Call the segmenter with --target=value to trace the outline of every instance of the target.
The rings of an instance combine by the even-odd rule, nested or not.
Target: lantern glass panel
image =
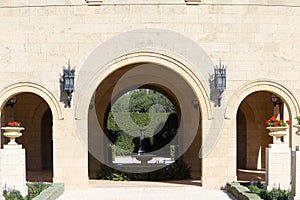
[[[216,89],[220,89],[222,86],[222,79],[220,75],[218,73],[216,76]]]
[[[68,90],[70,83],[69,78],[66,76],[64,79],[64,90]]]
[[[222,89],[225,89],[226,87],[226,76],[224,73],[222,76]]]
[[[70,88],[73,88],[74,84],[74,77],[70,77]]]

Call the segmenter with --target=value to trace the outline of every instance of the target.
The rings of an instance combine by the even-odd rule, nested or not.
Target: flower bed
[[[62,183],[55,183],[51,184],[48,188],[44,190],[37,196],[32,200],[54,200],[58,198],[59,196],[63,194],[64,190],[64,184]]]
[[[262,200],[257,194],[253,193],[251,193],[249,189],[246,187],[241,185],[241,184],[237,182],[233,182],[231,183],[227,183],[226,185],[227,191],[233,195],[236,199],[241,200]]]
[[[7,189],[3,190],[3,197],[7,200],[24,200],[22,199],[31,200],[54,200],[58,198],[64,191],[64,184],[62,183],[54,183],[34,182],[29,182],[28,184],[27,182],[28,190],[28,194],[25,198],[21,195],[20,191],[13,189]]]
[[[286,200],[290,199],[290,190],[283,190],[279,188],[273,188],[273,189],[269,191],[264,189],[265,185],[264,184],[259,182],[251,183],[243,183],[243,186],[241,183],[235,182],[231,182],[233,183],[227,183],[226,185],[227,191],[234,195],[236,199],[241,200],[262,200],[260,199],[269,200]]]

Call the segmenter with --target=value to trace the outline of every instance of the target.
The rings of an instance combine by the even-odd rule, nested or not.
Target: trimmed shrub
[[[152,172],[144,173],[130,173],[117,170],[104,165],[97,172],[97,179],[109,180],[118,181],[148,181],[175,180],[183,180],[190,179],[191,177],[190,173],[191,169],[190,168],[187,164],[183,163],[173,163],[161,169]]]
[[[251,192],[256,194],[260,196],[262,199],[267,200],[289,200],[290,198],[291,193],[290,190],[285,190],[278,188],[273,187],[271,191],[270,191],[263,189],[265,188],[264,185],[259,182],[255,183],[251,183],[248,187],[250,191]]]
[[[6,200],[23,200],[23,196],[21,195],[20,191],[19,191],[15,189],[4,189],[3,192],[3,196],[5,199]]]

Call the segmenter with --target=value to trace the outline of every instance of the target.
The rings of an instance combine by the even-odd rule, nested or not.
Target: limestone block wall
[[[62,110],[62,117],[54,119],[55,140],[54,145],[54,174],[56,181],[64,181],[68,189],[68,183],[75,185],[74,174],[83,174],[78,179],[84,176],[87,180],[85,147],[77,133],[81,131],[85,134],[87,127],[76,127],[76,120],[87,120],[87,116],[79,119],[75,117],[76,107],[73,103],[80,97],[74,95],[71,108],[65,108],[60,99],[60,86],[59,79],[62,72],[62,66],[66,66],[69,58],[72,66],[76,66],[76,77],[92,51],[99,45],[120,34],[137,29],[150,28],[164,29],[179,33],[201,47],[215,65],[221,60],[227,66],[227,88],[223,94],[221,109],[212,103],[211,107],[215,116],[209,119],[203,119],[203,138],[207,135],[211,124],[219,119],[224,119],[224,115],[229,99],[240,89],[247,86],[250,81],[259,80],[271,80],[276,82],[291,93],[294,99],[300,99],[300,85],[298,68],[300,47],[300,3],[296,0],[264,1],[250,0],[246,1],[238,0],[227,1],[217,0],[204,0],[201,4],[194,6],[188,5],[183,1],[173,0],[163,4],[154,3],[149,5],[144,1],[115,1],[104,0],[101,6],[90,6],[83,0],[45,0],[41,1],[29,0],[2,0],[0,6],[0,90],[4,90],[7,86],[20,82],[33,82],[38,84],[54,96]],[[203,161],[203,180],[210,180],[207,184],[212,187],[219,187],[227,181],[235,178],[236,143],[235,114],[223,126],[214,129],[222,133],[213,151]],[[76,83],[74,94],[80,94],[82,85],[87,84],[90,80],[88,75],[83,73],[82,80],[87,82]],[[203,83],[209,94],[210,89],[209,74],[201,74],[206,79]],[[290,110],[292,118],[298,111]],[[178,48],[178,44],[174,41],[173,50]],[[293,140],[292,146],[300,142]],[[292,109],[298,106],[287,105]],[[206,66],[212,70],[214,66]],[[191,63],[197,68],[197,63]],[[63,172],[67,167],[68,173]],[[213,180],[209,177],[218,177]],[[74,152],[74,147],[78,147]]]

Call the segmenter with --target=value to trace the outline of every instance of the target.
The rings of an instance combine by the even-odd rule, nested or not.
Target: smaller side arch
[[[12,96],[13,96],[20,93],[26,92],[30,92],[35,94],[39,96],[45,100],[49,106],[52,112],[53,116],[53,118],[58,120],[63,119],[62,115],[62,111],[58,101],[57,100],[53,94],[44,86],[43,85],[32,82],[25,81],[21,81],[9,85],[4,87],[0,90],[0,97],[1,107],[3,107],[6,100]]]
[[[268,91],[273,93],[281,97],[286,103],[289,111],[292,117],[298,116],[300,107],[295,97],[292,93],[289,88],[272,80],[253,80],[255,81],[248,82],[243,85],[236,91],[233,94],[229,100],[226,109],[225,114],[225,118],[228,119],[232,119],[236,116],[238,108],[243,100],[249,95],[255,92],[260,91]]]

